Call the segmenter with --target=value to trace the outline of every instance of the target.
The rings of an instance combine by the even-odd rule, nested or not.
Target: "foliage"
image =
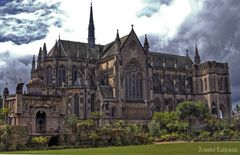
[[[167,127],[167,124],[171,123],[175,123],[177,119],[177,113],[175,112],[155,112],[153,117],[153,121],[154,120],[160,124],[160,128],[162,129]]]
[[[4,108],[0,109],[0,124],[6,123],[6,116],[9,112],[9,109],[7,108]]]
[[[92,112],[91,115],[91,119],[95,120],[99,120],[103,115],[99,112]]]
[[[69,130],[73,132],[74,132],[76,131],[76,127],[77,123],[79,120],[77,116],[73,115],[74,116],[68,116],[70,117],[66,118],[65,123],[66,121],[67,129],[66,127],[67,131],[68,133],[69,131]]]
[[[48,138],[43,136],[40,136],[36,137],[32,137],[31,141],[31,145],[36,148],[39,149],[44,149],[42,148],[46,147],[48,140]]]
[[[79,120],[78,122],[78,126],[84,127],[87,128],[94,125],[94,121],[92,119],[88,119],[86,120]]]
[[[151,136],[155,137],[159,137],[160,135],[160,124],[154,120],[152,120],[152,122],[151,120],[149,124],[148,122],[148,128]]]
[[[191,101],[186,101],[181,103],[176,107],[178,118],[182,121],[186,121],[192,126],[192,130],[194,131],[194,127],[197,121],[201,122],[205,122],[209,117],[210,116],[208,106],[202,102],[198,101],[199,102]]]
[[[13,131],[13,129],[11,125],[5,124],[7,125],[4,125],[1,129],[2,135],[1,133],[1,138],[6,146],[7,144],[8,146],[9,141],[9,137],[12,133]]]

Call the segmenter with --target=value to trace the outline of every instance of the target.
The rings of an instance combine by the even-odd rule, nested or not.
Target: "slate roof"
[[[93,48],[88,48],[88,43],[77,42],[73,41],[63,40],[58,40],[52,49],[49,51],[48,56],[49,57],[55,56],[62,57],[67,57],[70,53],[70,57],[73,58],[87,58],[87,53],[89,53],[89,58],[96,59],[98,58],[98,53],[100,53],[101,55],[104,46],[102,45],[95,45],[95,47]]]
[[[114,45],[115,45],[115,41],[112,42],[104,46],[103,53],[101,58],[106,58],[110,56],[114,55],[115,50]],[[127,35],[125,36],[120,38],[121,44],[121,48],[123,46],[127,39],[129,35]]]
[[[190,66],[194,63],[193,62],[190,58],[190,57],[183,56],[171,54],[161,53],[154,52],[150,52],[150,56],[151,54],[153,58],[153,66],[156,67],[163,67],[163,63],[165,60],[165,67],[168,68],[174,68],[175,66],[176,61],[177,63],[177,68],[181,69],[185,69],[187,64],[189,66]]]
[[[104,99],[107,98],[108,99],[112,99],[113,97],[113,91],[111,87],[109,86],[99,86],[100,90],[101,93]]]

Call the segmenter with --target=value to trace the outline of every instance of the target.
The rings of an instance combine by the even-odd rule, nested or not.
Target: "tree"
[[[73,132],[77,131],[76,130],[76,126],[79,120],[77,116],[71,116],[67,118],[66,117],[66,121],[67,129],[71,128],[69,129]]]
[[[13,130],[11,125],[7,124],[5,125],[4,125],[2,129],[2,133],[1,137],[3,140],[5,145],[8,145],[9,141],[9,136],[12,134]]]
[[[192,129],[193,132],[195,127],[195,126],[197,122],[205,122],[210,115],[209,112],[208,106],[202,102],[198,101],[199,102],[191,101],[184,101],[178,105],[176,109],[177,109],[177,114],[179,119],[183,121],[187,121],[191,127]]]
[[[166,128],[168,124],[172,123],[173,125],[177,120],[177,113],[175,112],[155,112],[153,118],[154,121],[156,121],[156,123],[159,123],[161,129],[165,129]]]

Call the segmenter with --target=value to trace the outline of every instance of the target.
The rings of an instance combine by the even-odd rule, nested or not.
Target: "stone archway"
[[[36,132],[38,133],[42,133],[46,132],[46,113],[43,111],[38,111],[36,115],[36,119],[35,117],[36,123],[35,122],[36,125]]]

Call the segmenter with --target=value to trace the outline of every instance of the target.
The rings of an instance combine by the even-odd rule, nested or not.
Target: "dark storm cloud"
[[[1,61],[0,70],[0,91],[2,92],[4,85],[5,82],[7,81],[9,89],[11,93],[15,93],[15,88],[18,82],[19,81],[21,80],[26,84],[30,78],[30,73],[32,56],[28,55],[23,57],[15,58],[11,58],[13,57],[9,55],[9,52],[5,52],[6,54],[1,53],[0,56],[0,63]],[[3,58],[2,56],[3,54]]]
[[[239,65],[240,55],[240,1],[238,0],[205,0],[202,9],[197,14],[193,14],[189,15],[183,23],[174,39],[170,40],[166,37],[153,34],[148,37],[150,41],[151,50],[155,51],[172,53],[185,55],[185,49],[189,49],[191,58],[193,58],[195,44],[198,44],[199,51],[201,56],[201,59],[205,61],[208,60],[216,60],[222,62],[229,62],[232,93],[232,97],[233,103],[240,103],[240,69]],[[156,40],[151,41],[150,37],[152,37]]]
[[[53,3],[49,4],[44,3],[39,0],[10,0],[8,1],[0,1],[0,23],[1,27],[0,32],[0,42],[11,41],[19,45],[28,43],[45,38],[48,32],[48,28],[53,25],[57,27],[62,27],[61,17],[55,16],[57,15],[63,14],[61,10],[59,10],[60,3],[58,2]],[[25,15],[30,15],[33,17],[28,18],[24,18]]]
[[[169,4],[173,1],[171,0],[142,0],[145,5],[145,7],[136,15],[139,17],[145,16],[150,17],[155,13],[159,11],[161,5],[171,5]]]

